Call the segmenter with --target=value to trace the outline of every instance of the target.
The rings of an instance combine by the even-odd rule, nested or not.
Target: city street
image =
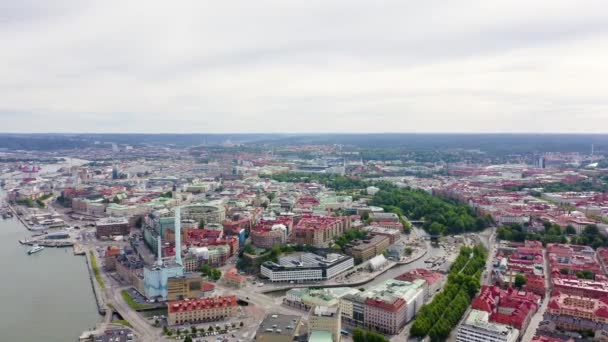
[[[544,265],[545,286],[546,290],[545,295],[540,306],[538,310],[532,318],[524,335],[523,334],[522,342],[530,342],[536,333],[540,323],[543,321],[543,317],[548,305],[550,300],[551,288],[550,276],[549,267],[549,261],[547,257],[547,252],[546,248],[543,249]]]

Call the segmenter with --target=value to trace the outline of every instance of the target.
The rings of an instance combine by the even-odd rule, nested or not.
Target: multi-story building
[[[270,261],[261,265],[261,274],[274,282],[291,282],[320,281],[330,279],[345,271],[354,267],[354,262],[352,257],[331,253],[324,256],[311,253],[305,253],[300,255],[280,257],[278,264]]]
[[[525,330],[538,307],[540,300],[540,296],[529,292],[521,291],[517,291],[510,288],[506,291],[494,286],[482,286],[479,295],[471,302],[471,308],[489,313],[489,321],[509,325],[523,331]]]
[[[400,222],[398,214],[392,213],[377,212],[373,212],[369,214],[369,218],[374,222]]]
[[[399,222],[389,221],[375,221],[371,223],[372,228],[373,227],[377,227],[389,229],[396,231],[400,233],[403,229],[404,228],[402,223],[398,221]]]
[[[407,282],[390,279],[383,283],[366,291],[355,294],[348,294],[341,298],[340,305],[343,322],[350,325],[360,326],[387,334],[396,334],[406,323],[412,319],[424,303],[424,280],[418,279],[412,282]]]
[[[270,249],[274,246],[284,244],[287,242],[287,227],[282,224],[274,224],[271,228],[267,230],[263,229],[256,229],[251,231],[251,238],[253,245],[257,247]]]
[[[318,254],[309,253],[305,253],[295,256],[287,256],[279,258],[279,264],[271,262],[264,263],[261,267],[261,273],[273,281],[302,281],[325,280],[330,279],[345,271],[355,266],[352,257],[331,253],[323,256]]]
[[[129,235],[129,223],[127,219],[123,217],[111,217],[101,219],[96,222],[96,234],[97,238],[105,237],[109,237],[119,235]]]
[[[238,312],[237,298],[234,294],[230,296],[223,296],[175,301],[167,302],[168,316],[167,320],[169,325],[197,323],[222,320],[227,318],[236,316]]]
[[[294,228],[295,232],[294,242],[301,244],[306,244],[313,245],[317,247],[328,247],[331,241],[335,238],[343,234],[346,230],[350,229],[351,222],[349,217],[309,216],[303,216]]]
[[[328,288],[320,289],[298,288],[293,288],[287,291],[284,303],[297,308],[308,311],[313,307],[318,306],[331,307],[339,305],[342,297],[359,293],[360,292],[356,289],[346,287],[344,288]]]
[[[400,328],[405,325],[406,321],[407,306],[405,300],[401,298],[397,298],[393,301],[386,301],[385,299],[375,298],[369,298],[365,300],[364,315],[364,322],[366,327],[371,328],[386,334],[394,334],[398,333]]]
[[[309,331],[313,332],[316,331],[326,331],[331,333],[332,339],[335,342],[339,342],[341,335],[341,319],[340,308],[339,306],[333,307],[315,306],[310,311],[308,321]]]
[[[211,223],[215,223],[222,224],[225,219],[225,208],[219,204],[208,203],[204,204],[192,204],[181,207],[181,214],[183,218],[188,219],[195,220],[197,223],[202,221],[206,224]]]
[[[167,291],[167,300],[173,301],[174,300],[179,300],[203,297],[211,295],[215,289],[214,285],[208,282],[204,282],[200,275],[191,273],[180,277],[168,278]]]
[[[603,272],[600,265],[597,260],[594,249],[588,246],[557,244],[547,244],[547,253],[552,273],[562,272],[564,270],[574,273],[580,271],[591,271],[596,274],[602,274]]]
[[[143,266],[144,266],[143,262],[140,258],[135,255],[119,255],[117,258],[116,265],[115,265],[117,274],[125,281],[127,282],[137,289],[140,293],[144,293]]]
[[[591,298],[557,293],[550,299],[544,318],[555,323],[557,327],[566,330],[572,330],[576,331],[589,330],[595,331],[600,330],[608,330],[608,297],[596,298]]]
[[[394,244],[396,241],[400,239],[401,235],[401,230],[398,230],[379,226],[375,226],[371,225],[373,226],[366,226],[362,228],[362,230],[367,232],[372,235],[382,235],[388,237],[390,241],[390,244]]]
[[[375,235],[370,238],[363,240],[355,240],[346,245],[346,250],[347,254],[351,255],[354,259],[360,262],[371,259],[371,258],[384,252],[390,245],[390,240],[387,236],[383,235]]]
[[[608,297],[608,282],[604,281],[596,281],[585,279],[561,278],[553,278],[552,280],[553,288],[563,294],[593,298],[599,298]]]
[[[121,249],[117,247],[108,247],[105,252],[105,256],[104,261],[105,259],[104,267],[106,271],[115,271],[116,269],[116,261],[118,257],[121,253]]]
[[[445,276],[440,273],[425,269],[415,269],[408,272],[402,274],[394,278],[396,280],[412,282],[417,279],[421,279],[425,281],[424,289],[425,291],[425,298],[428,298],[440,290],[445,280]]]
[[[305,329],[305,325],[301,321],[301,316],[277,314],[268,314],[261,323],[256,333],[254,340],[260,342],[291,342],[299,340]]]
[[[510,326],[503,324],[490,322],[488,312],[472,309],[466,320],[459,326],[456,341],[459,342],[516,342],[519,336],[519,330]]]
[[[246,285],[247,279],[248,278],[239,274],[236,268],[231,268],[231,269],[225,272],[224,275],[224,280],[227,285],[237,288],[242,288]]]

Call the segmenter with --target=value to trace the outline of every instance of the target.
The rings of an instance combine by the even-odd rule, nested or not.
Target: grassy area
[[[105,289],[105,285],[101,276],[98,266],[96,258],[93,251],[90,251],[90,254],[91,266],[93,270],[95,277],[97,280],[102,289]]]
[[[133,327],[127,320],[114,320],[110,323],[114,324],[118,324],[123,325],[130,328],[134,328]]]
[[[142,304],[135,301],[127,290],[122,290],[121,293],[122,296],[125,301],[129,306],[130,307],[135,310],[142,310],[147,309],[151,307],[150,305]]]

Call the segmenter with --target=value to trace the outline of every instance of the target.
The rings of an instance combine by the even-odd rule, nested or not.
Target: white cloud
[[[608,22],[604,19],[608,9],[606,1],[423,1],[268,1],[94,1],[54,1],[52,7],[31,0],[24,2],[0,0],[0,115],[1,131],[28,132],[66,131],[115,132],[312,132],[317,131],[392,132],[469,132],[605,132],[608,122],[608,99],[604,85],[608,75]]]

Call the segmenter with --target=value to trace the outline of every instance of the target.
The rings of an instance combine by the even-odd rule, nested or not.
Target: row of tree
[[[447,282],[443,290],[434,298],[432,302],[423,306],[418,313],[410,331],[412,336],[421,338],[428,335],[432,341],[444,341],[449,335],[452,330],[462,318],[472,300],[479,290],[481,275],[485,266],[487,257],[487,251],[480,245],[471,248],[467,247],[462,247],[459,255],[451,267]]]

